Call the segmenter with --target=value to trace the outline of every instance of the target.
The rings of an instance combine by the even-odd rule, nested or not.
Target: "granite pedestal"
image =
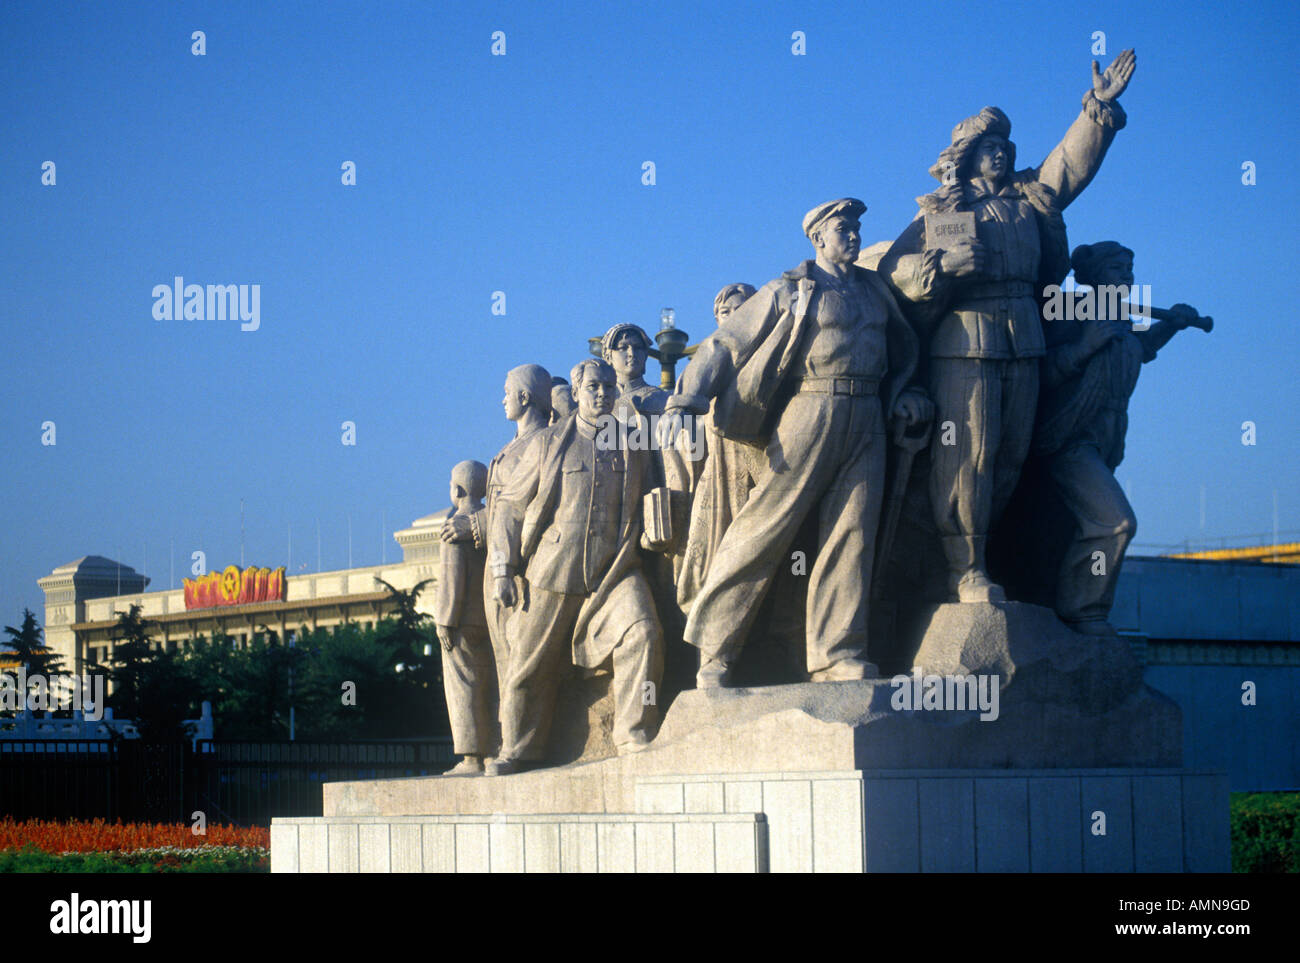
[[[1082,637],[1066,629],[1045,609],[1013,603],[939,606],[917,656],[918,679],[985,676],[985,694],[997,688],[997,709],[900,706],[902,688],[919,684],[911,678],[682,692],[673,703],[650,750],[629,756],[599,758],[503,777],[425,777],[326,784],[323,819],[272,821],[272,867],[275,872],[387,869],[394,871],[628,871],[688,869],[813,872],[1041,871],[1046,872],[1228,872],[1228,795],[1226,774],[1181,769],[1181,718],[1177,705],[1141,683],[1141,669],[1123,640]],[[703,861],[682,854],[701,851],[707,837],[712,857]]]

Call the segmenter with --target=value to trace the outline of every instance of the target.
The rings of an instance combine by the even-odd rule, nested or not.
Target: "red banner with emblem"
[[[214,571],[194,579],[187,578],[183,579],[185,608],[190,609],[236,605],[285,600],[287,587],[285,566],[273,570],[263,567],[251,566],[241,571],[239,567],[231,565],[220,571]]]

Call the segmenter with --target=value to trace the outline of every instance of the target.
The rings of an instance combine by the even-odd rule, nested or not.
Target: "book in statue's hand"
[[[930,213],[925,214],[925,240],[926,250],[949,249],[958,241],[972,241],[976,239],[975,219],[974,212],[966,211],[952,211],[954,212]]]
[[[663,486],[652,489],[644,496],[643,509],[643,522],[647,540],[654,543],[667,543],[672,541],[673,535],[672,505],[671,490]]]

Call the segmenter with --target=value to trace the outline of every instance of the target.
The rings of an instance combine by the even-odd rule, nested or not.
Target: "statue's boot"
[[[729,683],[729,677],[730,665],[721,659],[715,658],[704,658],[696,677],[696,689],[727,687]]]
[[[442,775],[449,776],[473,776],[482,775],[484,771],[484,763],[480,756],[472,755],[466,755],[461,762]]]
[[[810,682],[856,681],[878,679],[879,675],[877,667],[872,663],[857,659],[844,659],[825,668],[814,672],[810,674]]]
[[[942,541],[949,568],[949,589],[959,602],[1006,602],[1005,590],[988,576],[985,558],[986,536],[944,536]]]
[[[621,756],[638,753],[646,750],[651,747],[651,740],[643,733],[636,733],[627,741],[616,745],[616,753]]]
[[[485,776],[502,776],[516,773],[528,768],[528,764],[521,761],[507,757],[497,757],[486,762],[484,772]]]

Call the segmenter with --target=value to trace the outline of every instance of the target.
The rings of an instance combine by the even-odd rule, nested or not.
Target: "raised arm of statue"
[[[1037,180],[1054,191],[1057,196],[1058,209],[1064,209],[1086,188],[1096,174],[1117,131],[1126,125],[1126,116],[1117,99],[1126,87],[1135,69],[1135,55],[1132,49],[1121,52],[1102,75],[1097,63],[1093,62],[1093,88],[1083,97],[1083,109],[1058,144],[1040,166],[1037,172]]]
[[[1121,328],[1112,322],[1095,320],[1082,323],[1079,338],[1065,341],[1048,349],[1042,363],[1041,374],[1043,386],[1048,389],[1055,389],[1080,373],[1093,355],[1121,335]]]
[[[674,408],[685,408],[699,415],[707,410],[708,401],[716,395],[722,375],[732,364],[730,354],[726,346],[718,341],[715,334],[701,342],[679,381],[676,393],[668,399],[668,406]]]

